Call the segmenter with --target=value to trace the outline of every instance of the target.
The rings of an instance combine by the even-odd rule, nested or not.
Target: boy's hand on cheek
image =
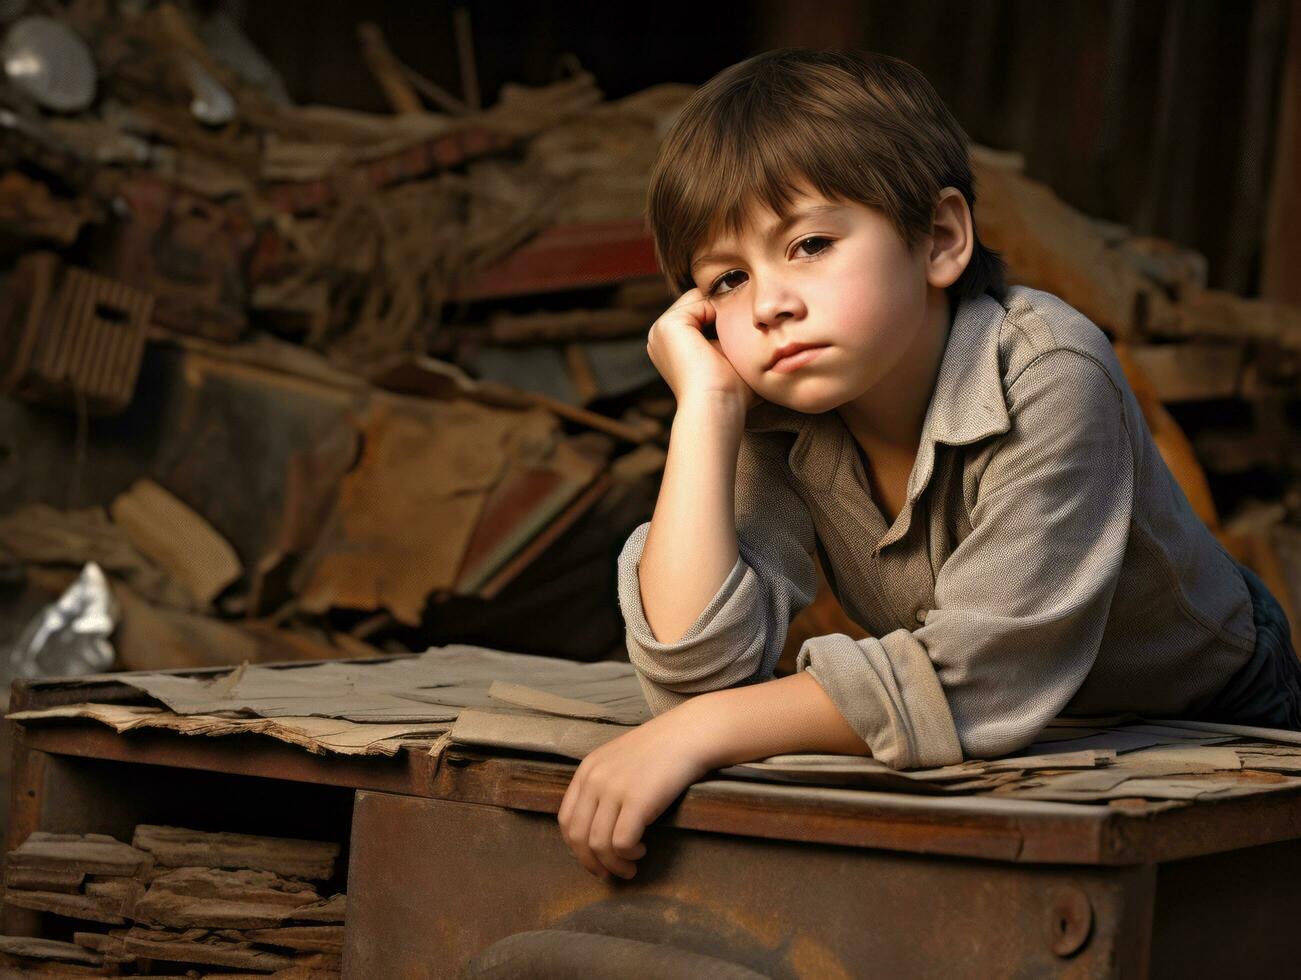
[[[742,410],[752,407],[759,399],[755,391],[748,386],[722,351],[718,341],[706,338],[704,331],[716,318],[714,307],[698,287],[686,292],[652,325],[648,337],[648,353],[654,365],[673,391],[679,405],[698,396],[721,395],[732,400]]]
[[[557,815],[563,838],[576,858],[590,873],[607,880],[612,873],[628,879],[635,875],[635,862],[647,852],[641,839],[645,830],[685,789],[708,772],[710,767],[692,744],[688,713],[671,711],[654,718],[594,750],[582,762],[572,778]]]

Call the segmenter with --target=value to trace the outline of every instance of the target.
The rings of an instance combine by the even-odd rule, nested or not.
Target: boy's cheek
[[[762,372],[757,368],[760,355],[754,343],[743,340],[725,326],[720,325],[718,331],[719,345],[723,354],[746,383],[753,383]]]

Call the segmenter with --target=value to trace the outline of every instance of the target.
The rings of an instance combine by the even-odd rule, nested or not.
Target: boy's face
[[[861,204],[829,201],[808,188],[794,199],[787,224],[766,208],[752,209],[740,237],[711,240],[694,255],[693,280],[714,306],[720,348],[743,380],[763,399],[803,412],[816,413],[835,409],[869,391],[899,363],[924,328],[928,289],[924,247],[910,251],[887,218]]]

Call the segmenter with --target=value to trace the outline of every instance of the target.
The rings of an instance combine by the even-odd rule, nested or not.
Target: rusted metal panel
[[[455,298],[461,301],[581,288],[620,282],[639,277],[660,277],[654,254],[654,247],[641,222],[626,220],[549,228],[457,291]]]
[[[1156,882],[1152,946],[1152,978],[1220,977],[1295,977],[1300,970],[1297,950],[1291,940],[1301,916],[1301,839],[1159,865]]]
[[[574,861],[550,816],[494,807],[363,792],[357,796],[352,833],[345,977],[444,977],[475,974],[473,959],[509,936],[541,929],[567,930],[665,945],[749,968],[769,977],[1108,977],[1145,976],[1154,868],[1031,867],[808,844],[798,845],[655,826],[648,835],[649,850],[634,880],[597,881]]]

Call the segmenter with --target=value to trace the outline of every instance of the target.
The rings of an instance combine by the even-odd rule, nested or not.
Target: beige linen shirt
[[[1238,567],[1195,514],[1160,456],[1108,340],[1084,315],[1050,293],[1013,286],[1002,302],[986,294],[958,305],[907,487],[907,501],[889,527],[873,500],[855,441],[835,411],[809,416],[766,403],[749,413],[738,459],[735,498],[739,559],[718,591],[679,642],[657,642],[643,612],[637,571],[649,524],[632,533],[619,558],[619,594],[631,660],[651,709],[658,715],[694,694],[772,679],[790,621],[815,597],[815,551],[845,612],[873,635],[858,642],[840,633],[808,639],[795,665],[813,676],[876,758],[895,768],[938,766],[1025,748],[1053,717],[1136,713],[1172,717],[1197,712],[1251,656],[1256,641],[1251,599]]]

